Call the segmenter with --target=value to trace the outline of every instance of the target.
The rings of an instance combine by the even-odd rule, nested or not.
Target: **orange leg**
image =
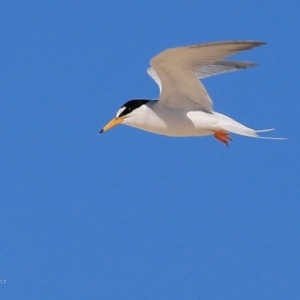
[[[215,131],[214,133],[214,137],[218,140],[225,144],[228,148],[229,146],[229,141],[233,141],[232,140],[231,138],[227,132],[219,131]]]

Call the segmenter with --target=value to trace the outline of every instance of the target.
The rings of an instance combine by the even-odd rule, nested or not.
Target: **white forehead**
[[[118,118],[122,112],[127,108],[125,107],[121,107],[118,111],[116,115],[116,118]]]

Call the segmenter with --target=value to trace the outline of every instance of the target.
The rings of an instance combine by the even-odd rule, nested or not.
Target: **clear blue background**
[[[0,3],[0,77],[1,100],[0,157],[1,161],[0,252],[0,280],[7,280],[0,287],[0,299],[158,299],[300,299],[300,216],[299,103],[300,1],[221,0],[141,1],[4,1]],[[157,98],[158,88],[146,72],[150,58],[166,48],[214,41],[244,39],[266,41],[267,45],[239,55],[235,58],[261,63],[259,67],[211,78],[204,82],[214,101],[214,108],[255,129],[276,127],[271,136],[288,137],[286,141],[261,140],[235,136],[229,149],[212,137],[175,139],[144,132],[121,125],[99,137],[98,132],[115,114],[121,105],[131,98]]]

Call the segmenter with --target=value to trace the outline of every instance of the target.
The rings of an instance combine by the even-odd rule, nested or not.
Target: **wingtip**
[[[264,41],[252,41],[255,43],[259,45],[263,45],[268,44]]]
[[[251,49],[252,48],[262,46],[267,44],[266,42],[262,41],[254,41],[248,40],[250,41],[243,41],[239,42],[242,44],[244,43],[249,45]]]
[[[245,43],[255,45],[253,46],[258,46],[267,44],[267,43],[263,41],[249,40],[245,40],[243,41],[236,41],[236,43],[241,43],[241,44]]]
[[[263,41],[257,41],[255,44],[255,46],[260,46],[267,45],[267,43]]]

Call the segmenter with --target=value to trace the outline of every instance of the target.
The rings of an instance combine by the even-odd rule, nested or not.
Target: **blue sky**
[[[257,0],[209,1],[15,1],[4,1],[0,3],[1,77],[0,181],[1,185],[0,280],[7,280],[0,287],[1,299],[156,299],[300,299],[300,227],[299,98],[300,4],[296,1],[261,1]],[[259,67],[207,79],[204,83],[213,98],[215,110],[230,116],[255,129],[276,127],[271,136],[288,137],[286,141],[259,140],[235,136],[229,149],[211,137],[199,138],[170,138],[120,126],[100,136],[98,132],[115,114],[119,107],[131,98],[157,98],[158,88],[146,72],[150,58],[166,48],[214,41],[239,39],[266,41],[268,45],[237,55],[238,59],[259,62]]]

